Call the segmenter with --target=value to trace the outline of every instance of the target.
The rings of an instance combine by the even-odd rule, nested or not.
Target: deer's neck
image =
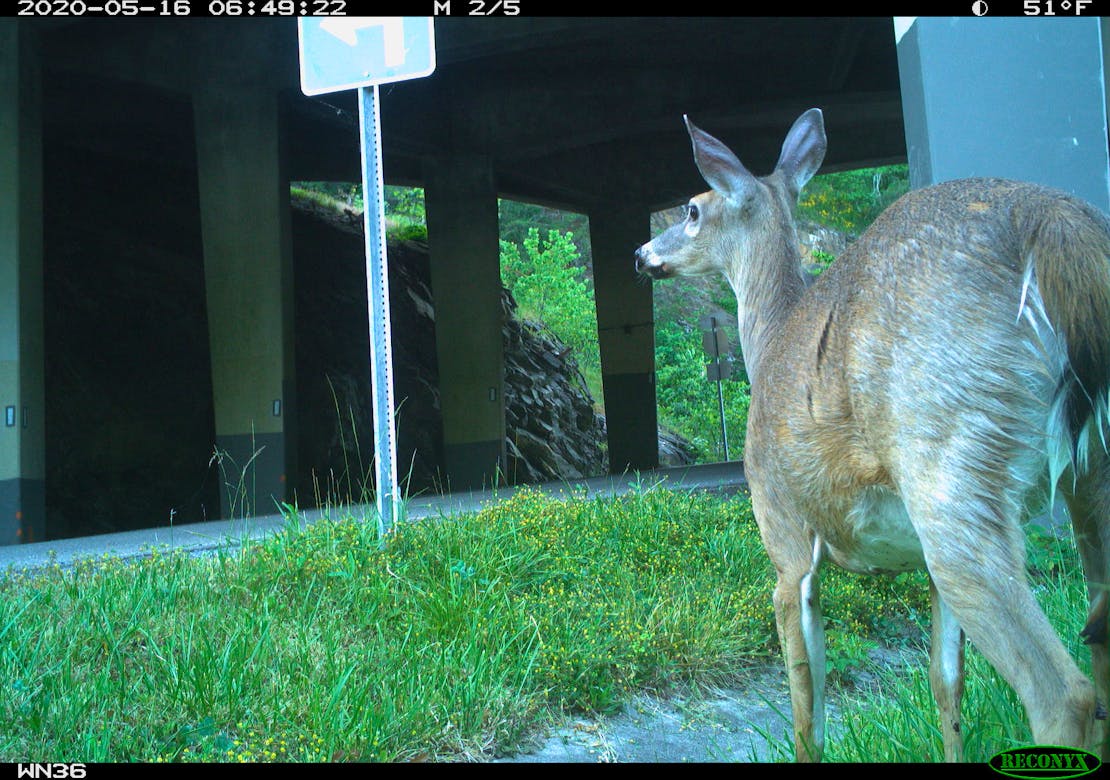
[[[774,240],[753,246],[747,257],[737,257],[728,271],[728,280],[737,298],[739,333],[747,374],[753,382],[759,371],[768,343],[781,328],[781,324],[806,289],[795,230],[791,224],[790,229],[780,232]]]

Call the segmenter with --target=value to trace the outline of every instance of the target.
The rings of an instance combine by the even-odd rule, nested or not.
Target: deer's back
[[[898,515],[897,497],[906,480],[929,478],[940,453],[964,448],[986,473],[995,470],[1036,482],[1044,464],[1044,443],[1052,399],[1064,368],[1064,348],[1042,318],[1019,315],[1039,292],[1024,287],[1029,221],[1063,204],[1084,218],[1106,221],[1087,205],[1051,189],[1003,180],[972,179],[945,183],[907,194],[880,216],[803,297],[768,350],[763,373],[753,383],[746,466],[753,475],[798,503],[802,514],[826,513],[831,524],[822,532],[835,538],[845,516],[868,506],[886,506]]]

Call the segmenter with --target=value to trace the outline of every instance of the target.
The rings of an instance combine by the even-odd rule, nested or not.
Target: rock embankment
[[[323,476],[356,494],[367,479],[351,470],[372,465],[373,423],[366,358],[366,301],[361,239],[352,241],[353,234],[361,235],[361,219],[329,214],[310,202],[297,204],[294,222],[298,269],[298,317],[305,325],[298,338],[298,385],[310,423],[302,426],[302,482]],[[538,323],[520,318],[515,300],[506,288],[502,293],[503,332],[505,356],[506,451],[505,478],[509,484],[555,480],[573,480],[607,473],[606,429],[572,349]],[[435,491],[442,487],[442,416],[435,351],[435,309],[426,243],[419,240],[391,241],[389,251],[395,390],[398,411],[398,457],[400,473],[408,475],[410,492]],[[693,459],[688,444],[674,436],[659,439],[663,465],[680,465]]]

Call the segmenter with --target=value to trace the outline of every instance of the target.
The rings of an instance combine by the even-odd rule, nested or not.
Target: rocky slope
[[[356,499],[370,461],[373,424],[366,356],[366,304],[361,217],[355,211],[333,210],[303,198],[295,201],[293,225],[298,269],[297,317],[305,326],[298,329],[298,391],[304,413],[314,416],[310,425],[301,427],[301,484],[326,475]],[[540,324],[518,318],[517,305],[508,290],[502,290],[506,418],[506,477],[509,484],[596,476],[606,472],[604,418],[599,415],[571,349]],[[398,459],[400,472],[409,474],[411,492],[437,489],[441,483],[442,429],[434,339],[434,310],[426,244],[416,239],[389,243],[392,330],[394,338],[395,397],[398,403]],[[689,462],[691,455],[684,442],[667,436],[660,443],[669,466]]]

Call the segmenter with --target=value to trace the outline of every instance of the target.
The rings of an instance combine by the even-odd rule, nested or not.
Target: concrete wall
[[[284,173],[277,94],[266,89],[228,89],[215,86],[199,90],[194,96],[201,220],[204,249],[208,320],[214,393],[217,449],[223,454],[221,496],[223,517],[272,512],[286,496],[286,481],[296,474],[292,416],[295,411],[294,383],[291,242],[289,230],[289,185]]]
[[[33,33],[14,19],[1,19],[0,24],[0,544],[40,541],[45,537],[44,485],[44,360],[42,276],[42,191],[41,82]]]
[[[621,473],[629,469],[647,470],[658,467],[658,434],[655,380],[654,325],[652,285],[637,283],[632,251],[650,238],[650,212],[646,206],[618,209],[611,206],[589,214],[600,353],[611,473]]]
[[[488,157],[458,154],[429,160],[425,167],[425,193],[432,286],[435,309],[440,396],[444,430],[445,488],[457,490],[492,486],[504,467],[505,429],[504,370],[497,194]]]
[[[1108,162],[1102,24],[1098,18],[927,18],[916,18],[897,44],[911,183],[913,187],[968,176],[993,176],[1020,179],[1054,186],[1084,198],[1105,211],[1110,211],[1110,168]]]

